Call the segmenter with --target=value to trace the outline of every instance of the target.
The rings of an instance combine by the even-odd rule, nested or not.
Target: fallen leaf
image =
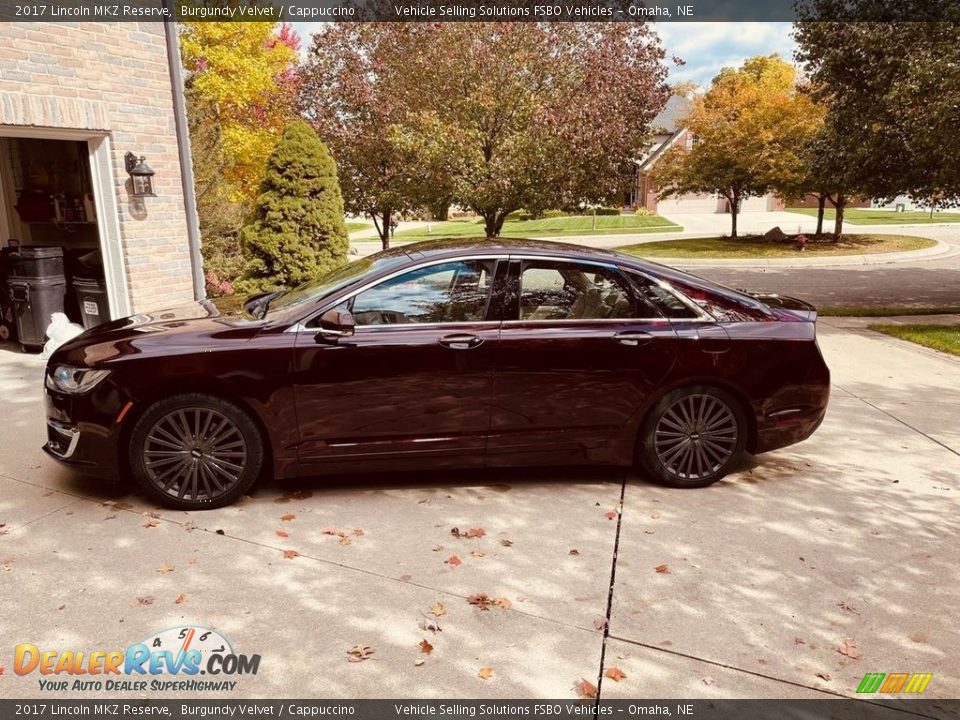
[[[175,570],[175,566],[165,565],[167,564],[157,567],[156,572],[164,574],[172,572]]]
[[[657,573],[666,574],[670,573],[670,570],[667,564],[662,564],[655,567],[655,570]]]
[[[471,538],[478,538],[485,537],[486,533],[485,529],[481,527],[482,528],[472,528],[466,533],[466,537]]]
[[[606,519],[611,520],[615,520],[618,516],[618,514],[616,510],[610,510],[612,511],[608,511],[605,515]]]
[[[346,537],[340,537],[339,542],[340,545],[349,545],[352,543],[351,542],[350,538]]]
[[[597,631],[604,631],[607,626],[607,621],[606,617],[602,616],[598,616],[593,620],[593,625]]]
[[[794,640],[794,644],[797,645],[806,644],[806,643],[803,639],[799,637],[795,637]]]
[[[5,673],[5,668],[2,666],[0,666],[0,676],[4,675]]]
[[[295,514],[290,513],[286,513],[280,517],[281,521],[287,521],[287,522],[295,520],[296,516]]]
[[[439,552],[443,550],[444,548],[445,547],[441,545],[437,545],[432,549],[434,553],[435,552]]]
[[[225,535],[225,531],[222,529],[218,529],[214,532],[217,534],[223,536],[221,535]]]
[[[365,533],[363,529],[361,528],[354,528],[352,532],[353,532],[353,535],[359,537],[359,536],[363,536]]]
[[[64,604],[62,604],[57,607],[58,612],[64,609],[65,609],[66,605]]]
[[[183,527],[185,531],[190,532],[191,532],[196,529],[197,529],[198,526],[194,523],[191,521],[186,522]]]
[[[579,550],[575,548],[573,548],[569,550],[568,555],[573,556],[578,556],[581,554]]]
[[[160,514],[158,512],[154,511],[145,511],[141,513],[143,516],[151,518],[160,518]]]
[[[858,650],[856,641],[848,639],[844,639],[838,647],[837,652],[853,659],[859,659],[863,656]]]
[[[414,665],[418,667],[423,665],[425,663],[425,659],[423,658],[418,658],[414,663]]]
[[[322,533],[326,535],[337,535],[341,532],[337,528],[333,527],[329,527],[322,530]]]
[[[404,574],[404,575],[399,576],[399,580],[403,582],[408,582],[412,579],[412,575],[408,574]]]
[[[444,605],[439,601],[434,604],[429,612],[435,617],[443,617],[446,613]]]
[[[513,541],[509,539],[500,539],[500,544],[505,547],[512,547],[513,543]]]
[[[140,596],[135,598],[135,602],[134,607],[141,606],[139,607],[152,605],[154,602],[154,597],[150,596]]]
[[[860,615],[859,611],[853,606],[849,604],[844,601],[842,601],[837,604],[842,609],[851,612],[855,614]]]
[[[492,604],[503,609],[509,609],[513,606],[511,602],[508,598],[502,597],[496,598],[492,601]]]
[[[817,673],[817,677],[818,677],[826,681],[831,681],[832,677],[829,673],[825,672],[819,672],[821,673]]]
[[[619,682],[627,677],[625,673],[617,667],[611,667],[606,671],[605,676],[615,681],[615,682]]]
[[[489,679],[493,676],[494,672],[492,668],[488,666],[483,666],[478,672],[478,677],[485,680]]]
[[[578,695],[583,698],[592,699],[596,698],[598,694],[598,689],[596,686],[585,679],[582,679],[576,683],[575,688]]]
[[[175,604],[182,604],[185,602],[186,598],[186,594],[181,592],[176,598],[175,600]]]
[[[374,651],[370,646],[355,645],[351,649],[347,651],[347,656],[348,662],[352,662],[354,663],[363,661],[370,658]]]
[[[296,550],[283,550],[283,557],[286,559],[292,559],[300,555]]]
[[[282,538],[288,538],[289,534],[285,531],[281,529],[279,529],[275,531],[277,537]]]
[[[454,567],[461,565],[462,561],[460,559],[457,555],[451,555],[444,563]]]
[[[655,534],[655,531],[651,530],[644,530],[644,534],[646,534],[650,535]]]
[[[420,626],[423,630],[435,633],[438,632],[442,632],[439,622],[435,618],[431,618],[425,615],[420,622]]]
[[[150,518],[143,525],[143,527],[148,528],[152,528],[157,526],[160,521],[154,518]]]
[[[433,651],[434,647],[425,639],[423,639],[418,646],[423,654],[429,655]]]
[[[701,681],[706,685],[713,685],[715,681],[712,677],[708,676],[704,676]]]
[[[485,556],[485,552],[481,549],[478,548],[471,551],[471,555],[478,558],[483,557]]]
[[[480,593],[468,597],[468,603],[476,606],[483,611],[488,611],[490,607],[493,603],[492,599],[488,597],[488,595],[484,593]]]

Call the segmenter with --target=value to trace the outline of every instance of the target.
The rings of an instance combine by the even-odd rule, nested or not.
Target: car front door
[[[555,259],[524,258],[511,260],[503,323],[498,348],[488,458],[489,464],[511,464],[511,457],[537,461],[536,453],[544,452],[543,460],[553,462],[564,456],[570,460],[602,461],[613,437],[627,425],[674,363],[679,343],[672,325],[615,265]]]
[[[352,314],[355,324],[354,335],[332,339],[319,332],[319,320],[308,321],[299,330],[295,350],[294,379],[300,438],[298,455],[304,472],[342,461],[353,467],[364,461],[430,460],[438,466],[482,464],[490,417],[493,360],[499,329],[498,307],[492,302],[494,281],[498,263],[505,274],[507,263],[493,258],[440,261],[404,270],[336,301],[333,309]]]

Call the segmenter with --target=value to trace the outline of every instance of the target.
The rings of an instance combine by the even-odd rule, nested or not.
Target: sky
[[[685,60],[686,64],[680,67],[671,66],[669,80],[673,82],[693,81],[706,87],[723,66],[738,66],[744,59],[758,55],[767,55],[776,52],[786,59],[791,60],[795,44],[790,36],[792,24],[787,22],[747,23],[678,22],[674,23],[655,23],[654,27],[661,37],[668,56],[677,55]],[[308,47],[311,33],[323,26],[319,23],[293,23],[303,39],[303,51]]]

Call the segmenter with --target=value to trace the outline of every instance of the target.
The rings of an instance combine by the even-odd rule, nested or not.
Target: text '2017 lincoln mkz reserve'
[[[822,423],[829,396],[829,373],[815,340],[816,310],[796,299],[741,293],[668,268],[617,253],[549,242],[488,240],[409,245],[355,261],[308,285],[248,300],[242,313],[221,316],[207,302],[185,309],[134,316],[92,328],[56,350],[46,369],[47,454],[84,472],[132,478],[157,503],[186,510],[219,507],[239,499],[262,474],[283,478],[352,471],[526,465],[637,465],[656,482],[675,487],[705,487],[726,475],[745,452],[762,453],[804,440]]]

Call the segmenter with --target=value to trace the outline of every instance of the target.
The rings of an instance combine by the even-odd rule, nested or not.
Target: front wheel
[[[150,406],[136,424],[131,436],[129,452],[132,473],[146,494],[161,505],[183,510],[208,509],[229,505],[247,491],[259,475],[263,462],[263,442],[256,425],[243,410],[227,401],[205,394],[184,394],[164,399]]]
[[[724,477],[741,457],[746,443],[747,426],[746,417],[740,403],[727,392],[708,386],[695,386],[675,390],[665,395],[654,407],[643,424],[638,449],[640,462],[658,483],[672,487],[685,488],[705,487]]]

